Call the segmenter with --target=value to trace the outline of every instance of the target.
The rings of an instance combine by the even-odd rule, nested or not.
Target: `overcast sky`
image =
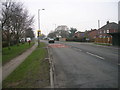
[[[23,2],[25,7],[28,9],[30,14],[35,16],[35,19],[34,28],[36,32],[38,29],[38,9],[45,9],[44,11],[42,10],[40,12],[40,24],[42,33],[46,34],[47,35],[50,31],[56,29],[54,28],[60,25],[66,25],[70,28],[71,27],[75,28],[79,31],[83,31],[93,29],[98,29],[98,20],[100,20],[100,26],[102,26],[106,24],[106,21],[115,22],[117,23],[118,21],[118,1],[120,0],[19,0],[19,1]]]

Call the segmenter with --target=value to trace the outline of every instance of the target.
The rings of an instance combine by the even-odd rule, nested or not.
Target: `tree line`
[[[67,38],[73,38],[75,33],[77,30],[76,28],[70,28],[70,30],[56,30],[58,31],[55,30],[50,32],[47,37],[50,38],[60,38],[58,37]]]
[[[88,42],[88,40],[86,39],[90,38],[88,35],[89,31],[86,30],[84,33],[85,34],[81,37],[76,36],[75,33],[78,33],[82,31],[77,31],[77,29],[72,27],[73,28],[71,28],[68,30],[55,30],[50,32],[47,37],[49,38],[53,38],[57,40],[58,42],[59,38],[67,38],[66,39],[66,41],[70,41],[83,42]],[[91,41],[93,41],[92,39]],[[60,36],[61,37],[59,37],[59,36]]]
[[[27,9],[25,7],[24,9],[23,3],[19,2],[14,2],[7,0],[6,2],[2,2],[2,8],[0,18],[2,34],[2,40],[3,46],[5,42],[10,50],[10,46],[14,44],[20,45],[19,44],[19,42],[21,38],[26,38],[24,37],[29,36],[34,37],[34,33],[32,29],[32,25],[34,21],[34,16],[30,16]]]

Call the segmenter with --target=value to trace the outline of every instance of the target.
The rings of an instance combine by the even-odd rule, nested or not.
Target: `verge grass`
[[[44,58],[48,56],[48,54],[47,49],[43,47],[45,47],[45,44],[43,43],[41,43],[39,48],[38,46],[35,50],[35,51],[32,52],[31,55],[28,56],[23,63],[22,63],[7,77],[3,82],[3,88],[40,88],[49,86],[49,81],[50,83],[49,78],[50,78],[49,75],[49,61]]]
[[[112,46],[112,44],[102,43],[95,43],[93,44],[99,45],[108,46]]]
[[[21,54],[25,51],[30,48],[34,45],[33,41],[30,45],[28,43],[22,44],[21,43],[18,47],[17,45],[11,46],[11,48],[9,51],[8,47],[2,48],[2,63],[3,65],[12,59]]]

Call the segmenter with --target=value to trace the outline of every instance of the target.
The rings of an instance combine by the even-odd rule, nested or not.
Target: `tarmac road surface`
[[[52,59],[54,66],[54,87],[57,88],[117,88],[118,86],[118,48],[110,47],[106,47],[94,45],[90,43],[84,43],[66,42],[56,42],[52,44],[50,42],[50,44],[45,41],[43,42],[46,42],[50,48],[50,52],[52,55]]]

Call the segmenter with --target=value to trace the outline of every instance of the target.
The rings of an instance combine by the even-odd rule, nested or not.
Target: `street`
[[[2,70],[1,75],[2,79],[1,83],[3,88],[120,88],[118,84],[118,78],[120,71],[119,51],[120,49],[120,16],[120,2],[117,0],[108,0],[108,2],[103,2],[102,0],[96,1],[97,0],[92,1],[92,0],[88,1],[80,0],[57,0],[59,1],[51,0],[34,0],[31,2],[24,0],[20,0],[20,2],[12,2],[12,0],[6,0],[0,4],[1,6],[0,25],[1,23],[1,41],[0,45],[2,49],[1,52],[2,53],[1,58],[1,62],[2,66],[0,68]]]
[[[47,45],[50,47],[50,53],[52,53],[52,59],[54,66],[54,87],[57,88],[117,88],[118,86],[118,49],[116,48],[104,46],[98,46],[90,43],[86,43],[68,42],[56,42],[52,44],[51,43]],[[47,41],[43,41],[46,42],[47,44]]]

